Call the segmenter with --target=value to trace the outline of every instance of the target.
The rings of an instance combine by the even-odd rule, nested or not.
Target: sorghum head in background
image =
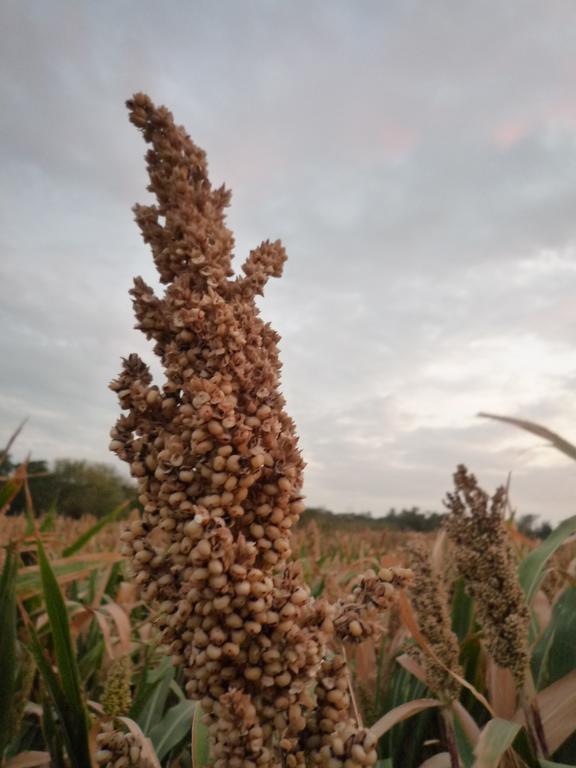
[[[511,671],[518,686],[523,685],[528,661],[528,640],[529,612],[518,580],[516,564],[505,523],[506,490],[501,486],[491,498],[479,485],[475,477],[461,464],[454,476],[455,490],[447,496],[446,505],[449,511],[446,521],[446,531],[452,544],[458,570],[475,602],[477,614],[486,642],[488,651],[498,665]]]
[[[423,540],[415,540],[408,545],[409,563],[414,575],[414,583],[411,589],[411,601],[418,619],[418,625],[422,634],[441,664],[419,650],[417,646],[410,646],[409,653],[425,668],[427,685],[434,694],[443,700],[448,702],[458,698],[460,693],[460,686],[450,671],[462,676],[462,671],[459,664],[459,645],[457,637],[452,631],[449,605],[445,587],[442,578],[433,571],[429,549]]]

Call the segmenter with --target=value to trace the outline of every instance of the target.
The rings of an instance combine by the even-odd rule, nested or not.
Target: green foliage
[[[552,619],[535,646],[532,659],[532,669],[539,690],[555,682],[576,668],[576,587],[569,587],[562,594],[553,609]]]
[[[360,530],[358,529],[400,531],[431,532],[440,529],[444,515],[436,512],[422,512],[416,507],[398,511],[392,509],[383,517],[373,517],[370,512],[352,513],[335,513],[323,508],[308,508],[302,515],[299,522],[300,527],[314,521],[322,528],[345,530]]]
[[[56,662],[58,673],[54,672],[45,656],[36,630],[29,626],[32,636],[32,650],[45,684],[51,695],[62,726],[68,754],[71,763],[79,768],[90,764],[88,717],[72,640],[67,610],[57,581],[44,550],[42,543],[38,540],[38,554],[46,607],[52,639],[53,651]]]
[[[136,708],[141,700],[143,705],[141,710],[136,717],[133,706],[132,715],[145,734],[150,735],[155,724],[157,724],[166,706],[172,682],[174,680],[175,670],[170,658],[164,657],[159,666],[147,675],[145,693],[135,702]]]
[[[208,766],[208,732],[199,706],[185,699],[183,674],[155,647],[154,618],[149,608],[137,600],[115,603],[119,587],[126,589],[126,576],[117,552],[97,551],[101,540],[109,547],[109,536],[98,538],[106,526],[114,526],[123,505],[108,507],[97,523],[86,530],[78,523],[79,532],[69,536],[65,546],[58,539],[60,504],[50,504],[42,520],[31,519],[28,530],[40,539],[36,551],[29,538],[23,543],[21,555],[9,547],[0,578],[0,678],[9,684],[0,686],[0,748],[9,758],[28,750],[48,750],[55,768],[79,768],[89,765],[87,701],[100,702],[111,658],[130,654],[132,671],[132,704],[128,717],[146,734],[163,768]],[[564,729],[549,760],[538,760],[513,708],[508,717],[492,718],[478,698],[500,695],[487,686],[488,659],[474,604],[461,579],[449,579],[452,625],[460,644],[460,661],[464,678],[476,691],[463,688],[454,718],[454,739],[462,768],[495,765],[507,750],[511,763],[533,768],[563,768],[576,762],[576,735]],[[373,658],[375,665],[372,689],[357,679],[360,706],[366,727],[388,718],[380,740],[378,766],[389,768],[417,768],[426,760],[437,766],[446,758],[446,714],[437,695],[429,691],[416,672],[401,667],[394,658],[405,651],[406,629],[400,625],[401,615],[390,617],[389,631],[384,634]],[[320,552],[304,539],[299,555],[314,594],[327,594],[330,600],[336,584],[349,586],[354,576],[376,563],[380,554],[364,544],[374,531],[417,529],[436,524],[436,519],[414,510],[392,513],[378,521],[367,516],[341,518],[324,511],[310,514],[323,531]],[[576,665],[573,637],[576,633],[576,586],[565,583],[557,590],[550,622],[535,637],[531,664],[538,691],[558,681],[566,694],[566,680]],[[529,553],[520,564],[520,579],[529,598],[537,594],[551,558],[576,529],[576,517],[554,530],[546,541]],[[405,535],[375,536],[376,547],[393,545],[381,554],[399,556]],[[15,711],[14,700],[21,689],[30,706],[20,719],[2,717],[2,712]],[[346,545],[353,537],[344,535],[367,522],[366,537],[361,533],[361,555]],[[331,526],[345,533],[328,544],[323,538]],[[427,709],[417,701],[434,697],[437,701]],[[482,733],[479,743],[470,732],[470,723]],[[563,713],[573,699],[563,694]],[[22,613],[16,613],[15,598],[22,602]],[[31,657],[32,678],[24,667]],[[409,720],[401,721],[399,715],[410,710]],[[18,489],[11,477],[10,494]],[[87,554],[82,551],[89,544],[95,551]],[[441,559],[443,549],[438,546],[436,556]],[[525,522],[534,531],[533,521]]]
[[[519,580],[530,605],[543,579],[546,564],[555,552],[576,530],[576,515],[560,523],[543,543],[529,553],[520,564],[519,571]]]
[[[161,760],[175,747],[187,737],[190,732],[195,705],[193,701],[183,700],[169,709],[161,720],[154,725],[150,732],[150,738],[159,759]]]
[[[203,722],[203,712],[200,704],[198,703],[195,708],[193,716],[192,733],[192,764],[193,768],[204,768],[209,765],[209,745],[208,728]]]
[[[135,489],[133,484],[124,478],[111,466],[79,460],[61,459],[55,462],[51,469],[45,460],[29,462],[28,467],[29,484],[37,514],[47,513],[56,504],[59,514],[75,518],[90,515],[103,518],[110,510],[135,497]],[[11,513],[16,514],[25,512],[25,500],[23,494],[18,494],[11,505]],[[20,465],[14,465],[8,458],[7,473],[12,472]],[[1,488],[0,495],[8,492]]]
[[[70,557],[78,552],[92,539],[109,524],[115,521],[120,514],[126,507],[128,502],[123,501],[110,512],[106,514],[93,526],[81,535],[74,543],[63,550],[63,557]]]
[[[16,684],[16,616],[15,579],[17,563],[13,545],[9,546],[6,552],[4,565],[0,578],[0,620],[1,624],[0,641],[0,765],[11,737],[10,730]]]

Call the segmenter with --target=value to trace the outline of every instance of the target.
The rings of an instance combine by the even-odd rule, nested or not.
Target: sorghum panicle
[[[301,493],[303,466],[293,423],[285,411],[279,387],[280,371],[276,332],[261,320],[255,301],[269,277],[280,277],[286,256],[281,243],[266,241],[252,251],[242,267],[243,275],[235,277],[231,265],[233,238],[223,219],[231,195],[224,187],[213,189],[208,178],[206,157],[164,107],[156,108],[147,96],[138,93],[128,103],[130,118],[151,146],[147,154],[151,190],[157,204],[134,207],[144,241],[150,244],[165,294],[160,298],[138,277],[131,292],[138,327],[152,340],[166,377],[161,386],[154,384],[148,368],[136,354],[127,357],[120,375],[111,385],[125,411],[112,431],[111,449],[128,464],[138,482],[143,514],[123,535],[124,552],[129,557],[144,600],[160,609],[162,637],[187,678],[187,695],[202,702],[211,738],[211,753],[215,768],[304,767],[308,724],[314,719],[315,700],[308,690],[325,657],[328,639],[333,635],[333,607],[323,600],[313,600],[298,567],[291,562],[290,532],[304,508]],[[336,765],[370,765],[376,758],[368,734],[350,731]],[[390,580],[375,578],[377,606],[383,607],[401,576],[391,573]],[[347,749],[361,758],[354,762]]]
[[[427,686],[437,695],[447,702],[459,698],[460,686],[450,671],[462,676],[462,671],[459,664],[459,645],[458,640],[451,627],[450,613],[446,591],[443,581],[433,570],[428,547],[423,541],[415,540],[408,547],[410,567],[414,574],[414,583],[411,589],[411,601],[417,616],[419,629],[432,650],[443,666],[414,646],[410,647],[409,652],[425,669]]]
[[[511,546],[504,519],[507,492],[501,486],[491,498],[480,488],[474,475],[468,472],[465,466],[460,465],[454,475],[455,491],[447,496],[446,505],[450,511],[446,521],[446,531],[452,544],[458,570],[475,602],[477,612],[487,643],[488,651],[499,666],[510,669],[518,686],[523,684],[528,663],[528,640],[529,612],[518,580],[517,565]]]

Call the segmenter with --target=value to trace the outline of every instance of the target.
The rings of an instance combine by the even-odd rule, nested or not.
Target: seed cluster
[[[480,488],[476,478],[461,464],[454,476],[455,492],[447,496],[446,505],[450,512],[446,520],[446,531],[452,544],[457,567],[475,601],[478,614],[486,639],[489,652],[499,666],[510,669],[518,685],[523,683],[528,662],[528,640],[529,612],[518,579],[515,560],[504,521],[506,494],[504,487],[500,487],[491,498]]]
[[[317,707],[309,719],[307,730],[303,736],[306,743],[306,752],[309,756],[308,765],[312,767],[331,768],[358,768],[375,765],[377,760],[376,739],[364,729],[360,728],[350,712],[351,702],[347,666],[343,657],[338,654],[324,661],[318,674],[316,688]]]
[[[339,633],[349,640],[370,634],[359,616],[360,635],[353,619],[344,619],[325,601],[313,600],[298,567],[291,561],[291,530],[304,509],[301,493],[303,466],[293,422],[286,413],[279,385],[278,335],[261,320],[255,300],[270,276],[280,277],[286,255],[280,243],[267,241],[252,251],[237,278],[231,268],[232,235],[224,224],[224,208],[229,204],[230,192],[210,187],[205,156],[165,108],[156,108],[145,94],[137,94],[128,103],[130,118],[151,146],[147,158],[151,190],[158,204],[134,208],[144,240],[150,244],[161,281],[167,286],[161,299],[138,277],[131,292],[138,327],[152,341],[166,376],[161,388],[153,383],[149,369],[136,354],[124,360],[122,372],[111,384],[124,410],[112,432],[111,450],[130,465],[132,475],[137,478],[143,513],[122,535],[124,553],[129,557],[144,600],[159,607],[163,641],[185,673],[187,695],[202,702],[211,739],[211,754],[215,768],[303,767],[307,760],[303,740],[316,703],[309,690],[326,654],[327,643],[334,633],[333,616],[339,615]],[[373,588],[373,608],[385,607],[402,575],[372,575],[358,587],[363,610]],[[368,735],[347,730],[343,754],[358,754]]]
[[[427,685],[441,699],[448,702],[457,699],[460,693],[460,685],[449,671],[462,675],[462,671],[459,662],[459,642],[451,627],[450,611],[445,587],[443,581],[432,567],[429,550],[423,541],[414,540],[408,548],[410,565],[416,579],[411,590],[412,604],[417,615],[419,628],[430,647],[443,666],[422,652],[414,645],[410,646],[409,653],[425,668]]]
[[[335,634],[341,641],[359,643],[380,632],[380,614],[385,610],[391,607],[397,602],[398,590],[411,584],[413,573],[408,569],[396,566],[391,568],[382,568],[376,573],[372,570],[361,576],[353,588],[349,596],[338,601],[335,606],[336,614],[334,620]]]
[[[100,731],[96,737],[97,750],[94,757],[97,765],[107,768],[153,768],[152,763],[143,754],[141,745],[133,734],[114,728],[113,719],[100,723]]]

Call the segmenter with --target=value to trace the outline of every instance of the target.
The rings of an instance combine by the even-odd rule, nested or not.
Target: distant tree
[[[105,515],[125,500],[136,497],[136,487],[128,480],[124,479],[115,469],[105,464],[93,463],[81,460],[58,459],[51,469],[46,461],[33,461],[28,464],[29,484],[35,512],[39,514],[47,511],[53,503],[60,514],[76,518],[89,514],[98,517]],[[25,500],[22,492],[14,501],[11,507],[11,513],[24,512]],[[1,470],[5,475],[18,466],[8,459]]]
[[[382,518],[383,522],[389,527],[395,530],[405,531],[426,532],[437,530],[442,525],[443,515],[435,512],[427,513],[420,511],[418,507],[412,507],[408,509],[404,509],[399,512],[392,508],[387,515]]]
[[[516,525],[519,531],[526,536],[530,538],[545,539],[552,531],[552,526],[547,522],[543,522],[537,525],[538,516],[534,514],[524,514],[518,518]]]
[[[366,528],[374,530],[380,530],[389,529],[401,531],[411,531],[424,532],[437,530],[442,523],[443,515],[436,512],[427,513],[420,511],[417,506],[397,512],[394,508],[390,510],[386,516],[374,517],[371,512],[353,513],[335,513],[323,508],[307,508],[300,519],[300,526],[314,520],[319,526],[334,527],[341,530]]]

